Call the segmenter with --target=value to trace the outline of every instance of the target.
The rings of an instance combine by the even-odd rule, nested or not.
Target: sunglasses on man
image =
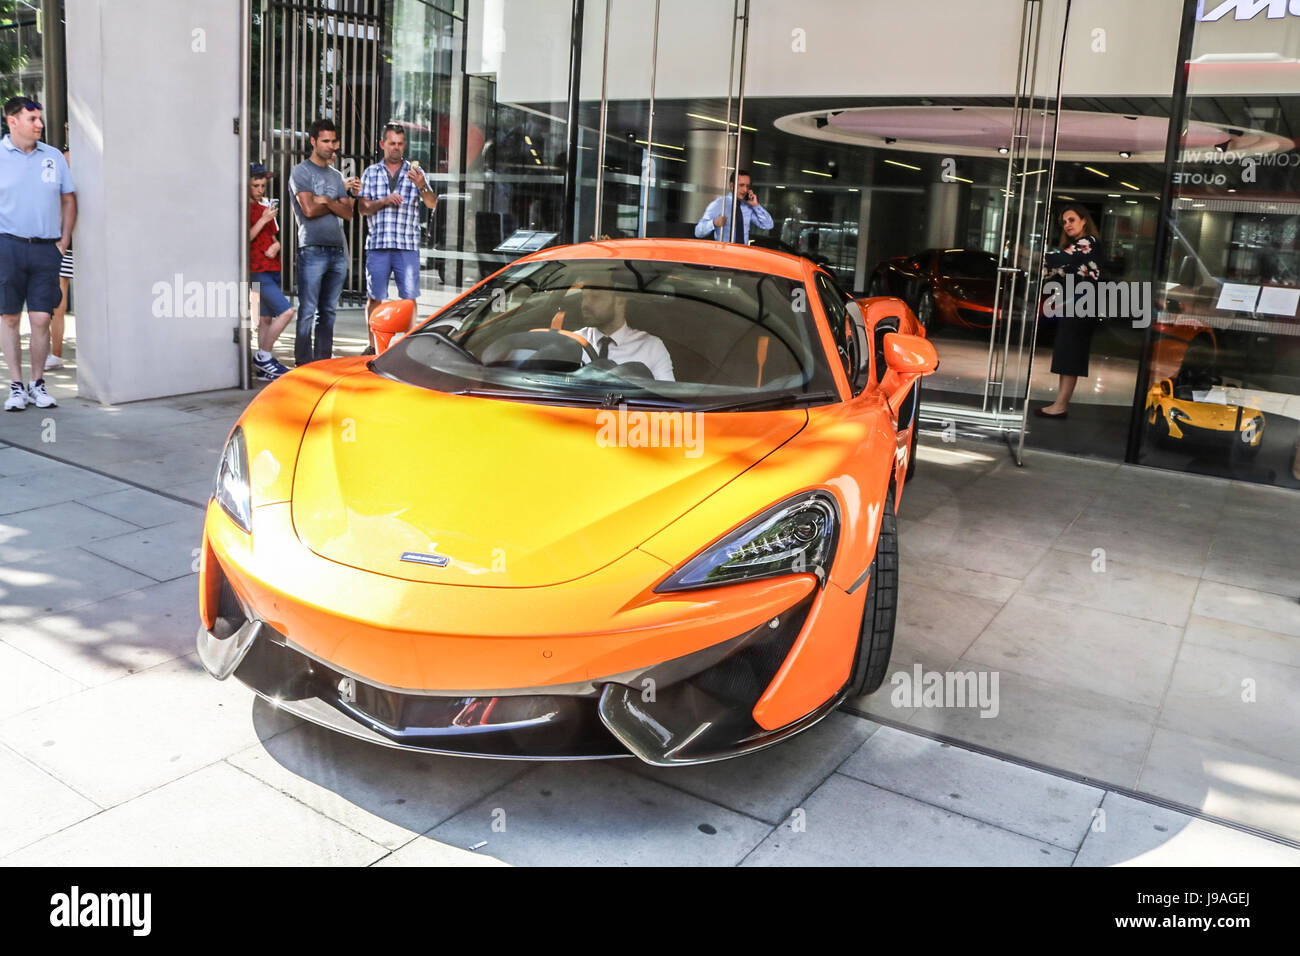
[[[24,97],[14,97],[5,102],[4,110],[5,116],[15,115],[23,110],[36,111],[43,110],[40,103],[32,99]]]

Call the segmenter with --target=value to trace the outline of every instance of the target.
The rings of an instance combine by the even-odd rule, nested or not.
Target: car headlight
[[[235,523],[246,532],[251,533],[251,498],[248,461],[242,428],[236,427],[227,442],[223,451],[212,496]]]
[[[659,592],[695,589],[790,574],[813,573],[824,584],[835,552],[839,522],[838,509],[833,497],[823,492],[811,492],[782,503],[755,517],[697,555],[655,589]]]

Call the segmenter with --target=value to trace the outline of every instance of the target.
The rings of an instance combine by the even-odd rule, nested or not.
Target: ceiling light
[[[904,168],[915,171],[921,171],[921,167],[893,160],[887,158],[884,163]]]
[[[680,151],[684,151],[684,147],[658,142],[651,144],[646,141],[637,139],[635,142],[641,145],[652,145],[653,147],[668,148]]]
[[[1000,154],[1005,155],[1009,153],[1009,148],[1006,146],[999,146],[996,151]]]
[[[697,119],[731,127],[736,125],[727,121],[706,115],[689,112],[684,115]],[[747,126],[742,124],[740,128],[743,130],[753,131],[757,131],[757,127]]]
[[[803,192],[809,194],[813,193],[813,190],[809,189],[804,189]]]
[[[1084,169],[1104,178],[1110,178],[1109,174],[1090,166],[1084,166]]]
[[[1107,194],[1109,199],[1110,198],[1121,198],[1123,194]]]
[[[801,169],[801,172],[808,174],[825,177],[826,178],[833,178],[832,174],[815,170],[805,169]]]
[[[1135,205],[1139,203],[1135,200],[1125,200],[1126,203]]]
[[[1140,187],[1137,186],[1126,181],[1120,181],[1121,185],[1125,186],[1135,191],[1140,191]]]
[[[752,164],[756,165],[769,167],[772,165],[770,162],[766,162],[757,160],[752,160]]]
[[[1131,157],[1132,153],[1126,150],[1121,150],[1118,155],[1122,158],[1126,159]]]

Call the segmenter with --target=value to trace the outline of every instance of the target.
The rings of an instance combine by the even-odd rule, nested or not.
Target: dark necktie
[[[610,346],[614,344],[614,340],[609,336],[603,336],[599,341],[598,345],[599,353],[599,358],[604,359],[608,359]]]
[[[735,218],[732,224],[732,232],[731,241],[734,243],[743,243],[743,212],[737,207]]]

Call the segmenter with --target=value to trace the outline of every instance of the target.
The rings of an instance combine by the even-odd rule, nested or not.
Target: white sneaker
[[[52,353],[47,356],[44,365],[45,370],[58,368],[62,367],[64,363],[61,358]]]
[[[32,383],[28,387],[28,396],[31,402],[38,408],[45,408],[58,406],[56,400],[48,394],[45,387],[44,380],[40,379]]]
[[[25,387],[20,383],[11,383],[9,396],[4,405],[4,411],[20,411],[25,409],[27,404],[27,393]]]

